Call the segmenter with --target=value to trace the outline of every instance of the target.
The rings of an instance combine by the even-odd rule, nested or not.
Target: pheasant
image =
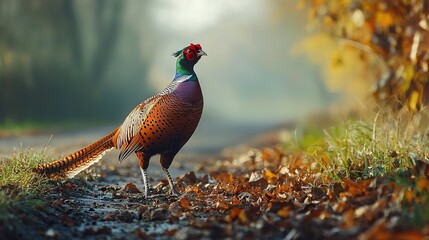
[[[119,163],[133,153],[137,154],[144,185],[144,197],[149,197],[149,186],[146,171],[152,156],[159,154],[162,168],[167,178],[172,194],[178,196],[178,192],[175,188],[174,183],[168,170],[175,156],[190,138],[195,130],[201,118],[203,107],[203,97],[198,78],[194,70],[194,66],[202,56],[207,55],[202,49],[200,44],[192,44],[172,54],[176,57],[176,74],[171,83],[163,90],[156,95],[146,100],[135,107],[120,126],[104,137],[92,144],[55,162],[42,164],[36,167],[35,171],[53,178],[71,178],[100,160],[106,152],[114,148],[119,149]]]

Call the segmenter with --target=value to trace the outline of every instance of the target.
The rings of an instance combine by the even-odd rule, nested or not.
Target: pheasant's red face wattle
[[[195,58],[195,53],[190,50],[189,48],[185,50],[185,55],[188,60],[193,61]]]
[[[196,56],[197,56],[199,51],[202,50],[202,49],[200,44],[193,44],[191,43],[188,48],[186,48],[184,52],[186,57],[186,59],[191,61],[195,60]]]

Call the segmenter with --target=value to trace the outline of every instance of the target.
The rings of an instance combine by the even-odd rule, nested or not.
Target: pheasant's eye
[[[191,61],[193,61],[195,59],[195,55],[190,49],[186,49],[185,54],[186,58]]]

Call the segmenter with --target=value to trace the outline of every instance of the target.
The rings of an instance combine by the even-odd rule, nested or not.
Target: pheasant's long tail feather
[[[54,162],[41,164],[34,169],[37,172],[41,174],[45,174],[52,178],[72,178],[80,172],[86,169],[101,159],[103,155],[114,147],[113,138],[117,130],[117,129],[112,132],[94,143],[76,152]]]

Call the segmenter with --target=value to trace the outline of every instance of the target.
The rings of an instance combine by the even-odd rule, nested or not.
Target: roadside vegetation
[[[34,167],[43,162],[50,160],[45,156],[44,152],[38,152],[31,149],[24,149],[9,158],[0,159],[0,219],[13,217],[13,213],[14,209],[18,209],[33,208],[43,203],[43,194],[48,188],[48,179],[41,177],[32,171]]]

